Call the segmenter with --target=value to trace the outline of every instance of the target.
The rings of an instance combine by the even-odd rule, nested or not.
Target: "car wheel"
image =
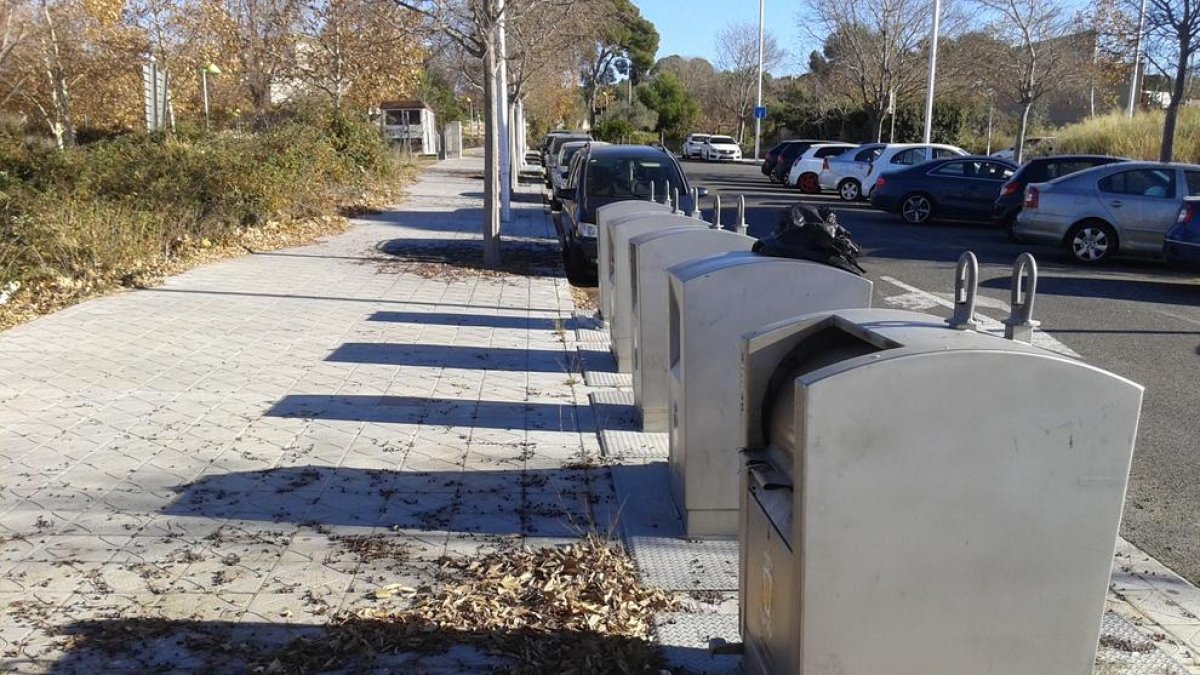
[[[564,262],[567,279],[572,286],[582,286],[591,285],[594,275],[588,268],[587,262],[581,249],[577,246],[568,244],[564,252]]]
[[[815,194],[820,192],[820,186],[818,176],[812,173],[806,173],[799,178],[798,185],[799,189],[803,192],[809,194]]]
[[[1108,261],[1116,254],[1118,247],[1118,242],[1115,230],[1106,223],[1098,221],[1088,221],[1076,225],[1071,229],[1066,238],[1066,243],[1068,251],[1076,262],[1093,265]]]
[[[918,225],[926,223],[932,217],[933,209],[932,203],[928,196],[921,194],[913,194],[905,198],[901,205],[901,215],[904,221],[909,224]]]
[[[851,179],[845,179],[838,185],[838,191],[840,198],[844,201],[858,201],[861,197],[861,187],[857,180]]]

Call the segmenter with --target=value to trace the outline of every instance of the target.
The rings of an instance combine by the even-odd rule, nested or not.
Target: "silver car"
[[[1066,176],[1050,182],[1030,185],[1026,188],[1024,206],[1013,228],[1014,236],[1021,241],[1062,246],[1080,263],[1095,264],[1109,260],[1119,252],[1161,255],[1165,233],[1175,223],[1185,196],[1200,196],[1200,165],[1151,162],[1127,162],[1102,166]]]

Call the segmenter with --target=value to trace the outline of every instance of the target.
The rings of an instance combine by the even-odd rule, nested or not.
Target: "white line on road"
[[[935,294],[916,287],[889,276],[882,276],[880,279],[908,292],[904,294],[885,298],[885,302],[891,305],[915,311],[940,306],[953,309],[954,303]],[[1035,329],[1032,342],[1036,346],[1076,359],[1081,359],[1079,354],[1043,331]],[[981,331],[997,335],[1003,337],[1005,326],[1000,321],[979,313],[977,309],[976,318],[980,324]]]

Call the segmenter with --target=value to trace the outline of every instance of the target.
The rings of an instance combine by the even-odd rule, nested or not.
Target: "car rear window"
[[[652,193],[659,196],[668,194],[675,189],[683,191],[683,181],[673,163],[657,158],[613,157],[592,157],[588,163],[586,194],[592,197],[647,197]]]
[[[736,144],[736,141],[732,137],[726,136],[713,136],[708,139],[710,143],[715,144]]]
[[[1098,188],[1105,193],[1164,198],[1175,198],[1174,170],[1169,169],[1133,169],[1112,174],[1098,181]]]

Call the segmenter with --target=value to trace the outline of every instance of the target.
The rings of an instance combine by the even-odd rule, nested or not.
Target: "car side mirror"
[[[574,200],[575,196],[574,190],[567,188],[561,188],[554,191],[555,197],[558,201],[568,200]]]
[[[697,187],[698,197],[702,198],[708,196],[709,192],[708,188],[704,187]]]

